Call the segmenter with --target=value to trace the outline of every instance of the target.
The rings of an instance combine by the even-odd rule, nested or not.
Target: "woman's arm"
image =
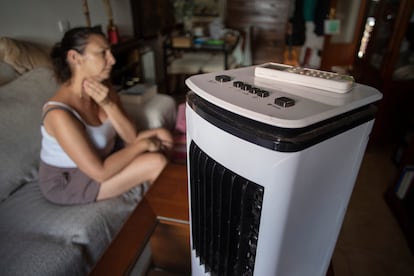
[[[155,128],[153,129],[145,130],[138,133],[137,140],[143,139],[147,139],[153,137],[159,139],[161,143],[164,150],[169,151],[172,149],[173,145],[173,140],[172,136],[170,132],[164,128]]]
[[[102,160],[99,156],[91,142],[86,132],[83,124],[71,114],[63,110],[52,110],[44,121],[45,130],[56,139],[63,149],[82,171],[96,181],[101,182],[111,177],[120,171],[130,163],[137,155],[147,151],[159,151],[161,144],[157,139],[136,139],[131,144]]]
[[[86,93],[94,99],[105,113],[115,129],[118,134],[121,138],[126,144],[130,144],[134,142],[137,134],[136,126],[128,119],[122,106],[119,98],[115,91],[100,83],[92,79],[88,79],[84,81],[83,86]]]
[[[129,119],[121,106],[121,103],[114,100],[105,105],[101,106],[102,110],[106,113],[114,128],[123,141],[127,144],[133,143],[137,135],[137,130],[135,126]],[[118,98],[118,95],[113,96]]]

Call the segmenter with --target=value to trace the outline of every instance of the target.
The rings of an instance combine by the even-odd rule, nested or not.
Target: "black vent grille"
[[[200,260],[200,265],[204,265],[205,271],[215,275],[253,275],[263,198],[264,187],[248,180],[227,169],[203,152],[195,143],[191,142],[189,151],[190,167],[191,212],[193,248]]]

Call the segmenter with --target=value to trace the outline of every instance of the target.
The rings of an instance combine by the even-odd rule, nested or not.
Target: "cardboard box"
[[[191,37],[181,36],[177,36],[179,37],[173,37],[172,40],[172,45],[173,47],[182,48],[187,48],[191,47],[192,43],[192,41]]]

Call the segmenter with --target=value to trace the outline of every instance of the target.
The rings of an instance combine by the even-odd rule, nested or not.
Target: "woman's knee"
[[[151,157],[152,161],[154,165],[161,168],[162,169],[166,165],[168,161],[164,154],[158,153],[153,153]]]
[[[161,172],[167,163],[168,161],[166,157],[162,154],[158,153],[150,153],[148,157],[149,160],[147,160],[149,167],[151,178],[152,179],[149,181],[154,181],[158,176]]]
[[[146,153],[135,160],[137,164],[137,166],[144,166],[153,173],[154,176],[158,175],[160,171],[164,168],[168,161],[166,157],[163,154],[159,153]]]

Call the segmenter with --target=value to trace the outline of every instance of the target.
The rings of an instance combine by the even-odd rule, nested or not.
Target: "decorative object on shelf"
[[[219,39],[224,35],[225,31],[224,25],[221,19],[219,18],[215,18],[209,25],[209,33],[211,38],[215,39]]]
[[[330,10],[329,18],[324,21],[324,34],[326,35],[330,35],[339,34],[340,32],[340,20],[338,19],[336,19],[336,9],[332,8]]]
[[[183,23],[184,27],[184,31],[191,32],[192,28],[192,21],[194,6],[194,1],[192,0],[178,0],[174,1],[174,15],[176,23]]]
[[[119,41],[119,35],[117,27],[113,22],[111,19],[108,24],[107,33],[108,31],[108,39],[111,44],[117,44]]]
[[[119,95],[123,104],[127,110],[136,108],[137,105],[144,103],[148,101],[157,94],[157,86],[152,84],[144,84],[136,83],[126,89],[119,91]]]
[[[91,22],[90,17],[88,4],[87,0],[83,0],[83,10],[86,20],[86,25],[87,27],[91,27]]]
[[[108,41],[112,44],[117,44],[119,41],[119,34],[117,26],[114,23],[112,9],[111,5],[110,0],[102,0],[103,3],[105,7],[108,18],[108,25],[107,29]]]
[[[215,0],[211,1],[201,0],[194,0],[194,9],[193,13],[195,16],[206,17],[219,17],[220,15],[220,9],[221,1]]]

